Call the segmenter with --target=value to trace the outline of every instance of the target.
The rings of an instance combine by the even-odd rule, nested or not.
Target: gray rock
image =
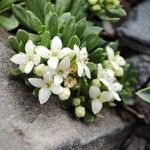
[[[127,59],[130,64],[134,67],[133,70],[134,68],[137,72],[137,85],[136,83],[135,87],[137,90],[145,86],[146,86],[146,85],[150,79],[150,56],[148,55],[141,54],[139,55],[134,55],[130,57]]]
[[[43,105],[40,105],[37,99],[33,97],[30,89],[26,88],[24,84],[19,81],[13,80],[9,78],[8,72],[12,65],[9,60],[13,53],[7,46],[6,42],[8,34],[2,30],[0,30],[0,95],[0,149],[3,150],[40,150],[63,149],[75,149],[77,150],[82,149],[95,150],[99,149],[104,150],[118,150],[123,141],[124,141],[130,132],[133,124],[133,122],[125,122],[118,116],[114,110],[104,110],[104,119],[98,119],[95,123],[87,125],[79,121],[73,119],[71,115],[66,111],[60,108],[60,104],[58,99],[53,98]]]
[[[129,16],[127,22],[117,29],[117,32],[119,36],[122,40],[127,46],[139,51],[144,52],[142,53],[150,54],[150,1],[144,1],[144,2],[140,4],[135,8],[133,10]]]

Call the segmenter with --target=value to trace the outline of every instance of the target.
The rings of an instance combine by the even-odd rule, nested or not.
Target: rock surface
[[[124,140],[131,130],[132,123],[122,121],[114,110],[105,111],[104,119],[98,119],[95,123],[88,125],[82,123],[73,119],[71,115],[66,111],[61,109],[59,101],[56,99],[52,99],[47,103],[43,105],[40,105],[37,99],[33,97],[29,89],[26,88],[25,85],[18,81],[13,80],[9,78],[8,73],[9,69],[13,66],[9,60],[12,55],[11,49],[7,48],[6,41],[8,36],[6,32],[0,30],[0,149],[3,150],[39,150],[62,149],[68,150],[71,149],[82,149],[95,150],[99,149],[104,150],[118,150],[120,146]]]
[[[146,86],[146,85],[150,79],[150,57],[149,55],[139,54],[140,55],[135,55],[131,56],[127,59],[130,64],[134,67],[133,70],[134,68],[137,72],[137,84],[135,86],[136,90],[137,90],[145,86]]]
[[[135,8],[133,10],[130,14],[128,18],[127,22],[117,29],[117,32],[119,36],[122,40],[127,46],[139,51],[144,52],[142,53],[150,54],[150,19],[150,1],[144,1],[144,2],[140,4]]]

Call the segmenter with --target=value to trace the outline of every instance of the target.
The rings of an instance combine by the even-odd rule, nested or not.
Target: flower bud
[[[97,11],[101,10],[101,6],[99,4],[95,4],[97,5],[92,6],[92,10]]]
[[[74,98],[72,102],[72,105],[76,107],[80,105],[81,101],[81,99],[79,98]]]
[[[98,87],[102,86],[101,85],[100,81],[98,80],[100,79],[95,79],[93,80],[92,81],[92,85]]]
[[[90,5],[94,5],[97,4],[98,0],[88,0],[88,1]]]
[[[63,101],[67,100],[67,98],[68,100],[71,94],[70,89],[68,88],[63,88],[63,92],[59,94],[59,99],[61,99]]]
[[[75,115],[79,118],[81,118],[85,116],[85,107],[79,106],[75,108]]]
[[[34,73],[39,76],[43,76],[46,72],[46,66],[43,64],[39,64],[41,65],[36,66],[34,70]]]
[[[124,72],[124,71],[122,67],[120,67],[116,70],[115,71],[115,76],[119,77],[123,76]]]

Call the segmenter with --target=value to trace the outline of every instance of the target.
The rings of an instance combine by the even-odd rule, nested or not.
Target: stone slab
[[[8,34],[4,31],[0,29],[0,150],[52,150],[59,149],[71,150],[73,149],[78,150],[82,149],[91,150],[119,150],[119,148],[122,143],[126,138],[130,132],[132,127],[132,123],[123,121],[116,113],[114,110],[105,110],[104,119],[98,119],[95,123],[87,125],[79,121],[73,119],[73,118],[68,111],[62,109],[58,100],[54,98],[50,99],[46,104],[40,105],[37,99],[32,96],[31,90],[27,88],[24,84],[18,81],[11,79],[8,74],[9,70],[12,66],[12,64],[9,60],[13,53],[11,49],[9,49],[6,42],[7,40]]]
[[[117,32],[122,41],[129,47],[130,47],[135,50],[137,50],[143,53],[150,54],[150,1],[148,0],[141,3],[131,11],[127,20],[122,26],[117,29]]]

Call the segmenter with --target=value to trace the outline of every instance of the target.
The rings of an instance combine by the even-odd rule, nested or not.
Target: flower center
[[[46,88],[50,88],[51,87],[51,83],[50,82],[46,82],[45,85]]]

